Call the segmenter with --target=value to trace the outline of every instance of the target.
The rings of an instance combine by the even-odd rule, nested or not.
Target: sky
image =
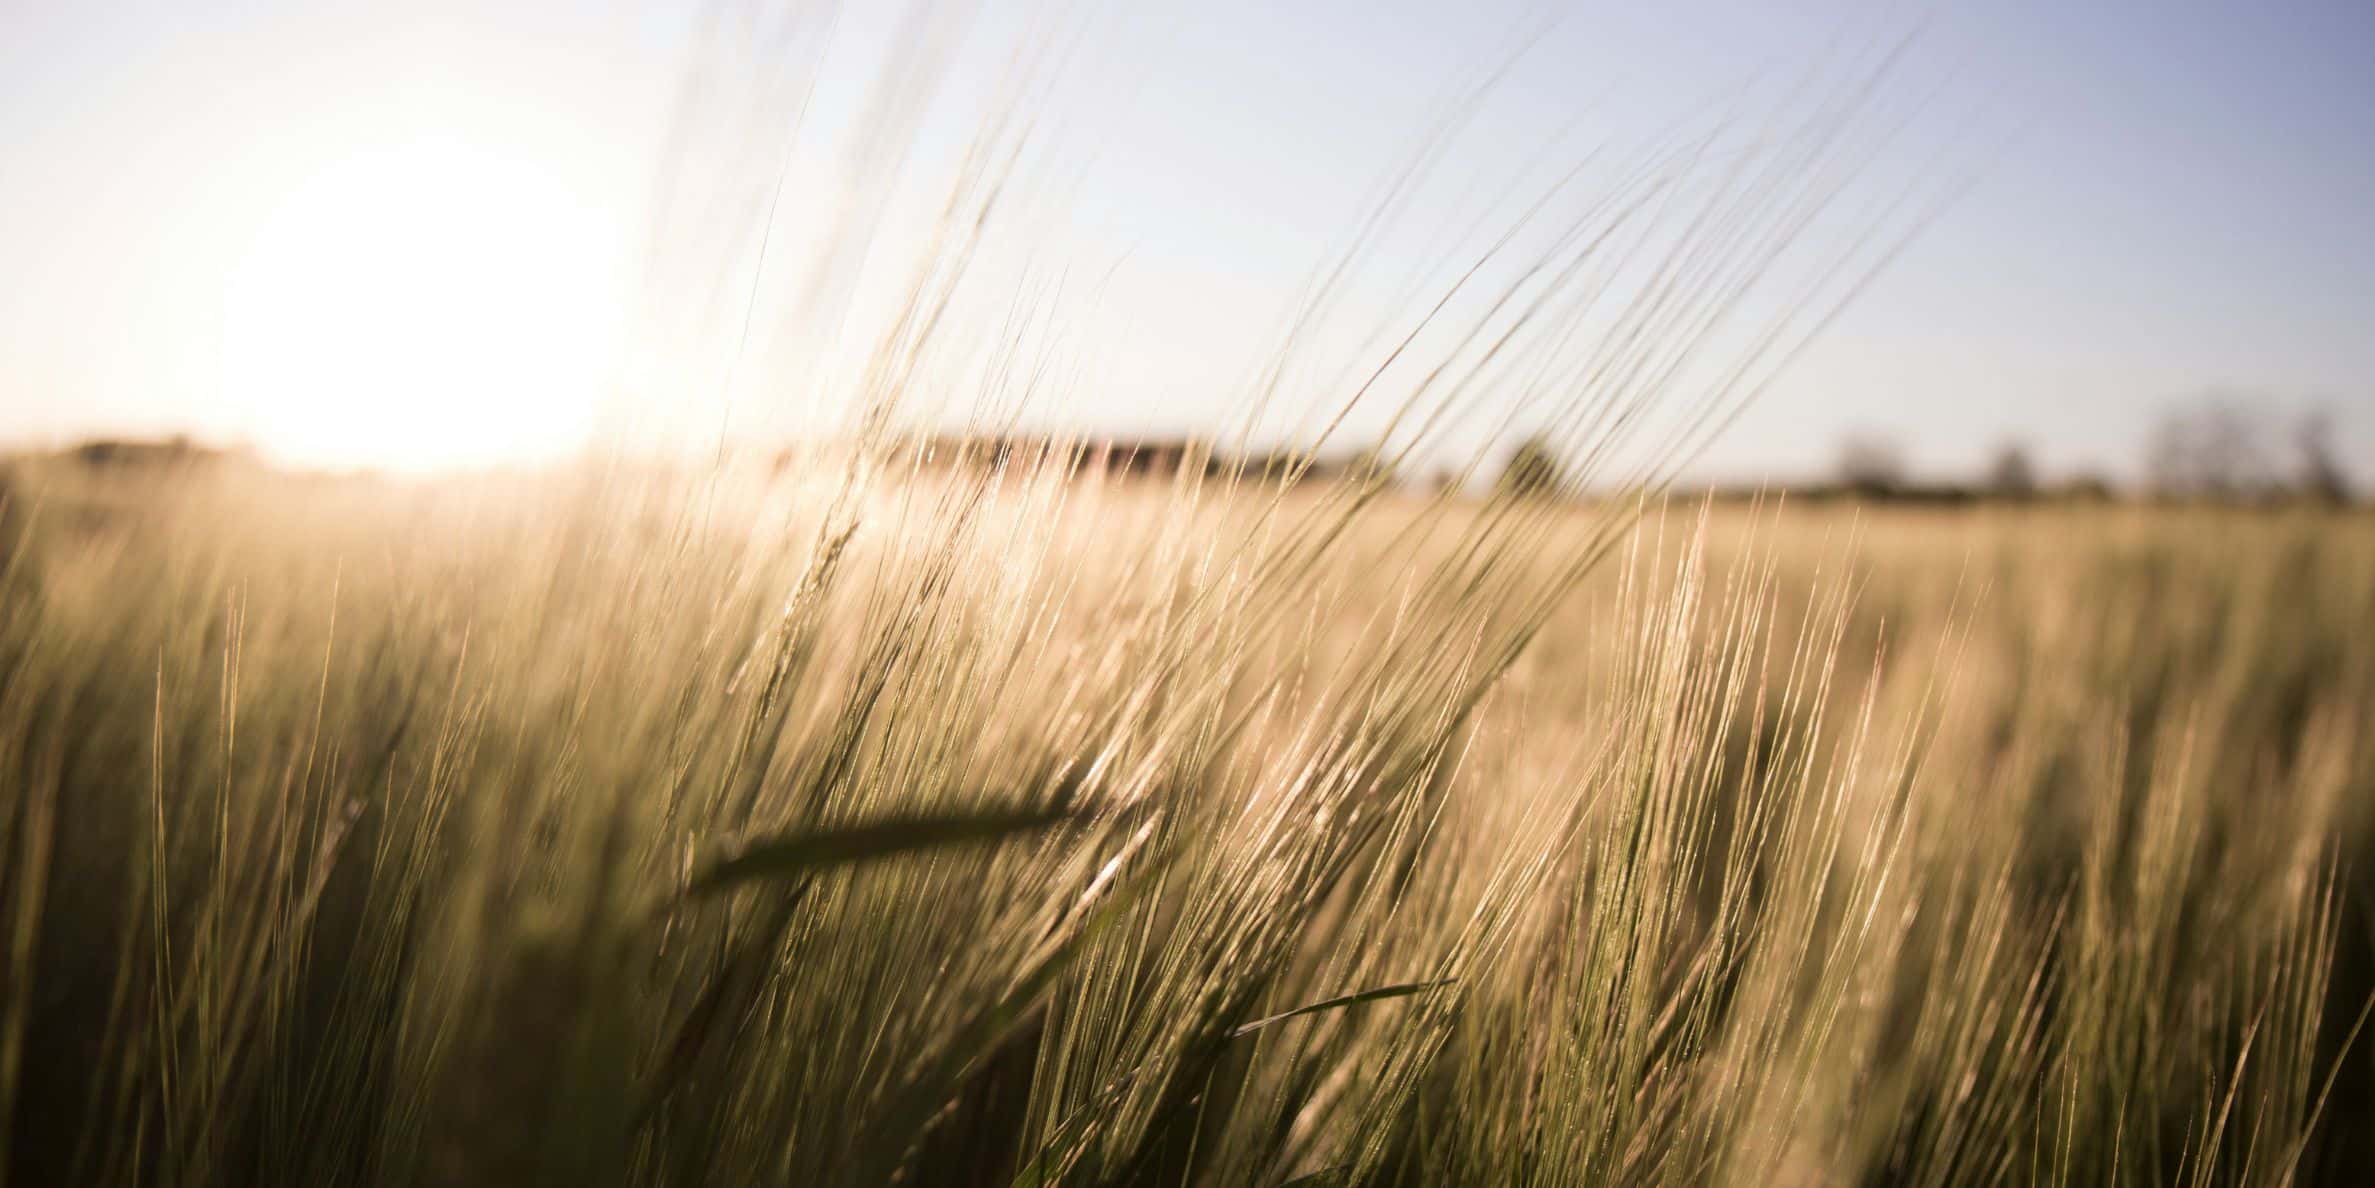
[[[1202,432],[1222,422],[1300,286],[1455,93],[1517,45],[1525,52],[1465,124],[1349,299],[1343,353],[1410,306],[1407,279],[1552,164],[1768,94],[1912,29],[1914,47],[1877,102],[1904,117],[1873,173],[1972,180],[1692,466],[1704,477],[1754,482],[1820,474],[1851,435],[1886,439],[1929,474],[1974,473],[2006,441],[2024,442],[2049,472],[2133,475],[2155,418],[2210,391],[2252,404],[2276,427],[2314,406],[2334,414],[2344,463],[2375,483],[2375,7],[2362,0],[1830,3],[1807,0],[1686,0],[1672,5],[1218,0],[1137,5],[841,6],[685,6],[635,0],[404,4],[9,0],[0,6],[0,442],[56,446],[89,434],[194,432],[306,464],[438,467],[536,458],[581,444],[624,399],[641,418],[757,441],[814,403],[818,369],[843,374],[931,229],[940,178],[997,110],[1017,46],[1043,50],[1033,155],[1010,239],[985,251],[974,318],[1016,318],[1059,365],[1068,415],[1100,432]]]

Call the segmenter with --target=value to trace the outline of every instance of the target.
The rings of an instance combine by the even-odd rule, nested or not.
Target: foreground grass
[[[1047,472],[895,480],[835,503],[838,481],[526,480],[467,489],[252,477],[107,481],[43,472],[18,479],[0,611],[1,1172],[10,1184],[2094,1184],[2350,1182],[2375,1114],[2366,1054],[2345,1047],[2375,979],[2365,856],[2375,785],[2375,531],[2350,517],[2101,511],[1667,513],[1240,487],[1073,483]]]

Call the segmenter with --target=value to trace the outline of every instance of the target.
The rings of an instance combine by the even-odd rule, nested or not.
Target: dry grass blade
[[[1038,832],[1076,817],[1070,810],[1023,810],[936,814],[920,813],[890,817],[859,824],[796,831],[765,838],[695,873],[687,892],[696,896],[714,894],[751,881],[786,877],[834,866],[863,862],[915,851],[992,841]]]
[[[1240,1037],[1293,1018],[1378,1001],[1418,994],[1455,984],[1457,979],[1443,979],[1381,987],[1322,1000],[1246,1023],[1233,1029],[1228,1033],[1231,1038]]]

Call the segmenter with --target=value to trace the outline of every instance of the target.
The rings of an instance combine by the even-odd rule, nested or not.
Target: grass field
[[[2375,521],[2345,513],[2041,506],[1919,510],[1438,500],[1366,487],[1066,480],[1046,469],[885,477],[857,488],[826,464],[781,475],[563,475],[403,485],[240,472],[113,476],[28,464],[11,480],[0,624],[0,1171],[8,1184],[1652,1185],[2353,1183],[2375,1157],[2375,1065],[2353,1037],[2375,980]]]

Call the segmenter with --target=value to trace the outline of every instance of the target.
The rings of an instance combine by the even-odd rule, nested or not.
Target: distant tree
[[[1244,455],[1238,463],[1243,477],[1268,482],[1283,482],[1291,479],[1298,480],[1309,478],[1313,460],[1307,453],[1297,449],[1285,448]]]
[[[2238,396],[2217,392],[2169,410],[2156,427],[2148,449],[2145,471],[2153,491],[2167,498],[2230,500],[2264,496],[2280,488],[2278,473],[2265,446],[2260,421]]]
[[[1990,464],[1986,478],[1987,492],[1997,498],[2009,500],[2025,500],[2036,496],[2038,484],[2035,469],[2025,446],[2017,441],[2003,444]]]
[[[1388,453],[1383,445],[1373,445],[1357,450],[1345,464],[1344,476],[1347,480],[1364,485],[1372,483],[1382,486],[1391,486],[1395,481],[1396,475]]]
[[[1572,482],[1555,448],[1547,438],[1536,434],[1519,443],[1499,477],[1497,485],[1501,493],[1520,498],[1553,498],[1570,492]]]
[[[2054,496],[2067,501],[2085,503],[2101,503],[2110,501],[2116,495],[2112,484],[2100,475],[2089,473],[2073,475],[2059,483],[2054,489]]]
[[[2298,489],[2303,497],[2320,504],[2339,505],[2350,503],[2352,494],[2350,482],[2333,448],[2334,424],[2330,413],[2322,409],[2314,409],[2302,417],[2296,429],[2295,442],[2299,457]]]
[[[1848,437],[1842,444],[1837,465],[1838,480],[1843,488],[1856,495],[1882,499],[1905,489],[1907,469],[1901,452],[1893,442],[1879,437],[1861,434]]]

